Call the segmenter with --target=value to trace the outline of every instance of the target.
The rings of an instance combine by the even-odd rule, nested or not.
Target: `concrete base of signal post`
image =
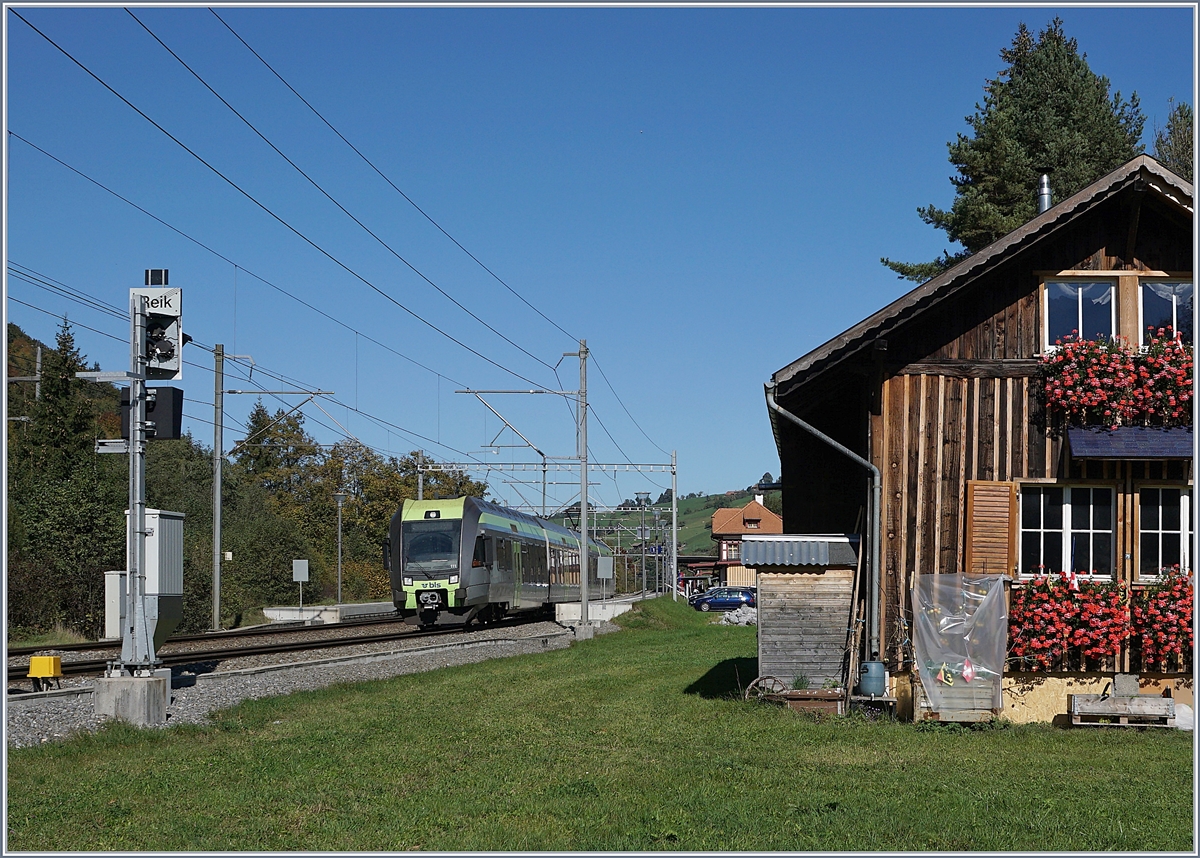
[[[168,667],[146,676],[110,676],[96,680],[94,688],[94,705],[96,714],[124,721],[137,726],[153,726],[165,723],[167,719],[167,708],[170,702],[171,672]]]
[[[590,622],[584,623],[578,621],[571,626],[574,636],[577,641],[588,640],[594,638],[596,625]]]

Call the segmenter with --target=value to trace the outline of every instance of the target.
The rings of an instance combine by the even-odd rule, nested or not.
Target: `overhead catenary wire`
[[[527,306],[555,328],[573,340],[578,339],[530,302],[474,255],[447,231],[402,190],[351,142],[306,99],[238,33],[214,9],[208,9],[230,32],[243,45],[290,91],[315,115],[378,175],[420,214],[494,279]]]
[[[341,401],[333,396],[328,396],[328,400],[361,416],[389,429],[437,446],[463,457],[472,458],[469,454],[407,428],[383,419],[377,415]],[[303,381],[256,364],[254,368],[260,375],[282,383],[293,384],[301,388],[316,389]],[[239,378],[252,386],[256,386],[266,393],[265,387],[257,381],[247,376]],[[318,424],[331,431],[330,427],[314,419]],[[284,402],[277,395],[273,395],[275,399]],[[232,366],[239,366],[234,362]]]
[[[472,458],[469,454],[406,428],[382,419],[366,411],[354,407],[350,409],[361,416],[395,431],[443,448],[463,457]],[[73,327],[81,328],[121,343],[127,343],[128,339],[66,318],[55,313],[8,295],[8,300],[55,318],[64,320]],[[255,365],[260,374],[277,381],[305,386],[302,382]],[[213,368],[185,360],[185,365],[211,373]],[[261,384],[250,378],[242,378],[248,383],[261,389],[265,395],[266,391]],[[192,344],[210,352],[212,348],[193,340]],[[246,429],[245,424],[228,414],[226,418],[231,420]],[[317,424],[330,431],[335,431],[329,426],[314,419]],[[214,425],[212,421],[194,416],[194,418],[210,425]],[[207,405],[211,407],[213,403],[205,403],[198,400],[185,400]],[[340,405],[346,405],[334,399],[330,399]],[[371,445],[363,444],[374,449],[379,449]],[[189,419],[193,419],[193,415],[188,414]]]
[[[185,144],[111,86],[65,49],[16,11],[10,8],[13,14],[73,63],[172,141],[240,194],[323,256],[415,319],[462,348],[489,364],[514,377],[531,385],[538,386],[536,382],[483,354],[437,326],[400,302],[325,249],[248,192]]]
[[[128,338],[122,338],[101,330],[76,322],[69,321],[66,316],[56,313],[26,302],[9,295],[6,300],[8,300],[39,312],[61,320],[72,326],[82,328],[92,332],[115,340],[119,342],[128,342]]]
[[[171,224],[80,170],[11,130],[9,134],[56,163],[75,174],[235,268],[245,272],[250,276],[346,330],[434,375],[462,386],[466,385],[423,364],[366,334],[232,260],[188,233]],[[597,362],[596,366],[607,385],[625,412],[651,444],[665,453],[641,428]],[[58,281],[19,263],[13,263],[41,278],[71,289]],[[125,317],[115,306],[89,296],[93,300],[105,306],[110,314]],[[605,433],[628,461],[628,457],[617,443],[603,422],[599,421]],[[560,389],[564,386],[555,366],[554,373]],[[570,409],[570,397],[563,397],[574,420],[574,411]],[[591,361],[595,362],[594,353],[589,352]]]
[[[108,187],[82,171],[62,160],[18,134],[10,130],[9,134],[77,175],[113,196],[185,239],[239,270],[244,272],[265,285],[302,305],[328,320],[398,357],[432,374],[463,386],[463,383],[447,376],[379,341],[315,306],[294,294],[228,258],[223,254]]]
[[[467,346],[429,322],[417,316],[390,296],[359,275],[327,251],[326,251],[306,236],[301,233],[252,196],[247,192],[238,186],[227,177],[214,167],[194,152],[188,147],[152,119],[99,77],[69,53],[36,27],[32,25],[29,21],[14,11],[17,16],[33,30],[43,37],[43,38],[78,66],[85,72],[141,116],[153,125],[165,135],[208,168],[219,177],[232,186],[236,190],[287,228],[327,257],[346,270],[353,276],[360,280],[373,289],[378,292],[386,298],[399,306],[421,321],[474,354],[506,372],[527,382],[531,382],[531,380],[523,377],[509,368],[497,363],[469,346]],[[13,132],[9,132],[14,136],[58,163],[78,174],[82,177],[105,190],[107,192],[117,197],[128,204],[136,208],[174,231],[175,231],[209,251],[228,262],[236,268],[246,269],[223,256],[192,237],[163,221],[143,208],[130,201],[108,188],[98,182],[75,168],[56,158],[47,152],[19,135],[17,135]],[[274,289],[282,293],[313,310],[324,317],[356,333],[371,342],[384,348],[402,358],[411,362],[415,365],[420,366],[430,372],[440,377],[445,377],[439,373],[402,354],[370,337],[366,335],[327,313],[318,309],[312,305],[298,298],[285,290],[253,273],[248,271],[254,277]],[[547,316],[517,293],[512,287],[497,276],[463,246],[422,210],[413,201],[409,200],[410,203],[436,226],[443,233],[478,264],[491,275],[493,276],[510,291],[525,303],[541,315],[548,321],[566,335],[570,336],[569,332],[555,323]],[[644,437],[658,449],[662,450],[645,431],[633,416],[623,401],[602,367],[597,361],[596,365],[605,381],[608,388],[617,400],[626,414],[639,430]],[[605,433],[608,437],[622,454],[628,461],[628,456],[616,441],[614,437],[607,427],[603,425],[603,421],[599,420]],[[144,29],[157,39],[158,38],[143,25]],[[399,188],[396,188],[397,192],[408,199]],[[333,129],[339,136],[344,138],[345,137],[335,130],[337,129]],[[199,75],[194,75],[203,83],[205,82],[200,78]],[[164,49],[171,51],[164,43]],[[304,99],[296,93],[299,98],[303,101]],[[215,91],[213,91],[216,96],[220,98]],[[173,52],[172,55],[179,59]],[[324,121],[324,117],[319,117]],[[141,24],[140,19],[137,23]],[[403,432],[408,430],[399,430]],[[367,160],[370,163],[368,158],[363,160]],[[382,177],[387,180],[386,176]],[[245,46],[249,49],[249,45]],[[272,145],[269,141],[265,141]],[[223,25],[226,22],[222,21]],[[183,63],[186,68],[186,63]],[[389,181],[389,184],[394,184]],[[307,105],[309,106],[311,110],[311,105]],[[460,384],[462,382],[455,382]],[[370,165],[374,168],[373,164]],[[454,381],[454,379],[448,379]]]
[[[529,301],[473,254],[401,189],[298,91],[227,22],[214,10],[210,8],[211,12],[248,51],[254,56],[327,127],[382,179],[431,224],[482,269],[518,299],[556,329],[574,341],[579,339]],[[646,439],[665,456],[668,452],[657,444],[645,431],[627,408],[598,361],[596,366],[609,389],[630,419]]]
[[[60,283],[63,288],[55,293],[92,309],[98,309],[123,319],[128,317],[118,312],[115,306],[78,290]],[[355,408],[356,413],[378,423],[385,424],[390,428],[423,441],[441,446],[461,456],[470,455],[395,424],[388,423],[367,412]],[[294,384],[301,387],[311,386],[299,380],[256,366],[261,374],[280,382]],[[125,339],[105,331],[90,327],[78,322],[68,322],[73,325],[107,337],[115,341],[125,343]],[[17,303],[59,319],[58,314],[27,303],[15,298],[11,299]],[[214,370],[204,365],[184,360],[185,365],[194,367],[210,373]],[[211,353],[215,351],[213,347],[192,339],[191,344]],[[41,277],[47,277],[26,266],[19,266]],[[327,430],[334,431],[331,427],[315,419],[313,420]],[[248,378],[243,380],[261,388],[265,392],[265,388]],[[198,404],[205,404],[212,408],[213,403],[187,399]],[[216,425],[211,421],[196,417],[194,418],[210,425]],[[227,418],[244,427],[242,423],[228,414]],[[363,443],[360,439],[354,438],[359,443],[377,450],[377,448]],[[30,280],[33,285],[41,285]]]
[[[533,354],[485,321],[418,269],[345,207],[279,148],[211,86],[207,81],[167,45],[142,21],[127,7],[126,12],[175,59],[229,110],[319,192],[391,254],[421,279],[490,331],[535,361],[550,369],[550,364]]]
[[[33,270],[15,263],[8,262],[8,272],[10,276],[48,292],[73,300],[100,312],[120,318],[128,319],[128,308],[123,312],[118,308],[93,296],[78,291]]]
[[[440,447],[477,464],[486,465],[484,461],[471,454],[386,420],[360,408],[330,396],[330,401],[378,425],[426,443]],[[68,324],[96,333],[123,344],[128,339],[83,324],[77,321],[68,321],[66,317],[10,296],[10,300],[49,316],[66,320]],[[308,383],[257,364],[253,367],[260,375],[281,383],[295,385],[301,388],[313,388]],[[94,309],[96,304],[106,304],[100,299],[63,284],[63,296]],[[600,417],[591,405],[592,414],[603,430],[628,463],[633,463],[613,437]],[[363,442],[343,427],[341,433],[368,448],[379,452],[380,448]],[[185,365],[210,373],[214,370],[208,366],[185,360]],[[249,376],[240,379],[266,393],[266,387]],[[213,347],[202,342],[194,340],[190,344],[210,353],[214,351]],[[666,487],[651,478],[648,474],[642,473],[642,477],[652,485],[665,491]],[[211,421],[188,413],[186,417],[211,425],[216,425]],[[310,415],[314,422],[329,431],[337,433],[333,428]],[[248,428],[245,424],[230,415],[226,417],[243,428]],[[213,407],[211,402],[189,399],[184,400]],[[284,403],[280,396],[272,394],[272,398]],[[109,304],[106,313],[110,313],[116,308]],[[613,474],[614,488],[617,488],[617,476]],[[593,460],[597,457],[589,448],[589,455]],[[30,271],[27,266],[20,266]],[[234,366],[239,365],[231,361]]]
[[[593,356],[593,361],[609,389],[627,415],[645,438],[657,449],[665,455],[670,455],[650,437],[641,426],[626,406],[600,365]]]

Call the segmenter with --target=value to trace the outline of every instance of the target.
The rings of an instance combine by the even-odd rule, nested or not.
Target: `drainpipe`
[[[870,660],[875,661],[880,657],[879,599],[880,591],[879,543],[881,495],[881,476],[878,468],[868,461],[777,404],[774,395],[775,383],[767,383],[765,387],[768,408],[784,417],[869,470],[872,478],[872,490],[868,546],[870,562],[871,587],[869,601],[869,644]]]

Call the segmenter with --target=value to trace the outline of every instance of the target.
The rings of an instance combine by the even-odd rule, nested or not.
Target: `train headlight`
[[[403,577],[402,582],[403,586],[409,587],[413,585],[413,579],[410,577]]]
[[[459,575],[456,574],[449,577],[449,582],[451,585],[459,583]]]

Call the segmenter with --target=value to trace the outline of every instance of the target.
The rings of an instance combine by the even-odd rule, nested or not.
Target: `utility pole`
[[[213,549],[212,594],[212,631],[220,631],[220,598],[222,553],[221,546],[222,476],[223,440],[223,394],[224,362],[225,356],[223,344],[215,344],[214,349],[214,372],[215,376],[214,403],[213,491]]]
[[[588,611],[588,580],[589,574],[588,541],[589,537],[588,522],[588,470],[587,447],[587,362],[588,352],[586,340],[580,339],[578,352],[580,371],[579,404],[578,411],[579,433],[580,481],[581,542],[581,582],[580,586],[581,606],[581,624],[586,626],[589,622]]]
[[[641,524],[639,530],[639,536],[641,559],[641,574],[642,580],[641,589],[643,596],[646,591],[646,558],[645,543],[646,539],[645,516],[645,506],[650,494],[651,493],[644,491],[635,493],[641,512]]]
[[[22,382],[35,382],[35,399],[40,401],[41,397],[42,361],[42,346],[39,344],[36,351],[35,375],[22,377],[14,376],[7,377],[7,383]],[[32,419],[27,416],[22,417],[9,417],[8,420],[27,422]]]
[[[424,485],[423,468],[423,451],[417,451],[417,475],[418,479],[417,496],[416,500],[420,501],[423,500],[423,489]]]
[[[677,529],[677,485],[676,462],[676,451],[672,450],[671,462],[672,484],[672,533],[670,554],[671,558],[671,577],[673,601],[678,601],[678,588],[677,584],[679,575],[677,551],[678,546]]]
[[[334,495],[337,505],[338,550],[337,573],[337,604],[341,606],[342,600],[342,511],[345,494],[343,489],[339,489]]]
[[[251,355],[225,354],[223,344],[215,344],[214,349],[214,421],[213,478],[213,540],[212,615],[212,631],[220,631],[220,612],[221,568],[223,556],[221,549],[223,450],[223,395],[228,394],[234,395],[249,394],[269,394],[286,395],[307,393],[310,400],[318,395],[333,395],[332,392],[318,391],[313,392],[288,390],[275,391],[257,390],[224,389],[224,363],[226,358],[249,361],[252,373],[255,364]],[[234,445],[246,444],[248,438]]]
[[[656,580],[655,593],[661,592],[662,582],[662,540],[661,517],[661,512],[657,507],[654,512],[656,568]]]

